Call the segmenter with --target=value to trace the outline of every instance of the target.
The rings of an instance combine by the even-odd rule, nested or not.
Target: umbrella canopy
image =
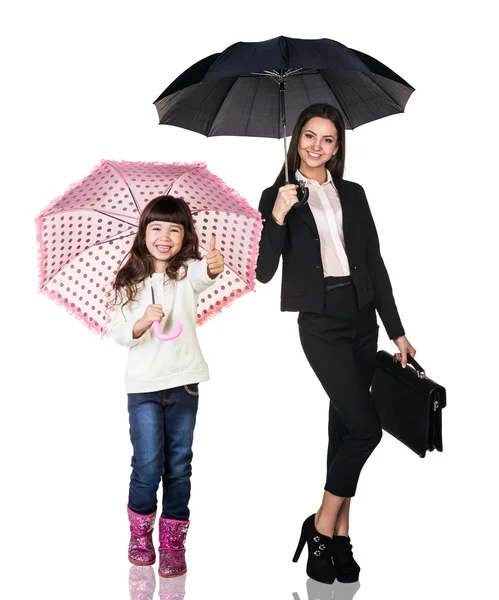
[[[285,134],[285,116],[293,125],[302,110],[313,103],[329,103],[341,111],[347,130],[381,118],[402,112],[414,88],[382,63],[368,55],[328,39],[306,40],[290,38],[281,36],[264,42],[236,43],[222,52],[205,58],[189,68],[167,87],[154,103],[159,115],[160,123],[181,127],[209,136],[231,135],[282,138]]]
[[[209,171],[204,163],[182,164],[148,163],[104,160],[86,177],[69,188],[67,192],[48,205],[36,218],[37,236],[39,247],[39,290],[68,311],[95,333],[105,336],[112,312],[106,309],[106,291],[131,247],[142,211],[148,201],[166,193],[181,197],[189,204],[199,238],[201,255],[207,254],[211,235],[217,234],[217,244],[225,259],[225,271],[218,276],[214,284],[199,296],[197,320],[199,325],[216,314],[225,306],[255,287],[255,268],[262,225],[261,216],[242,197]]]

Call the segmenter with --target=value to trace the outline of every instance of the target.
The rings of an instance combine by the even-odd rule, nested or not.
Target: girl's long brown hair
[[[330,171],[332,176],[342,178],[344,173],[346,148],[345,143],[345,126],[343,118],[340,112],[333,106],[328,104],[318,103],[309,106],[301,112],[293,129],[292,135],[287,154],[288,168],[289,175],[292,176],[299,168],[301,160],[298,151],[299,142],[302,130],[307,122],[314,117],[318,117],[330,120],[335,125],[338,135],[338,150],[334,156],[325,164],[325,168]],[[285,171],[284,164],[274,184],[281,186],[285,184]]]
[[[139,220],[138,230],[130,251],[124,259],[111,286],[112,306],[122,302],[124,306],[133,301],[136,297],[140,285],[146,278],[154,273],[154,264],[153,259],[146,247],[146,228],[152,222],[157,221],[174,223],[182,225],[184,229],[184,237],[181,249],[166,265],[165,273],[169,279],[180,280],[186,276],[187,261],[191,259],[200,260],[199,243],[191,212],[188,205],[183,199],[169,195],[165,195],[154,198],[147,204]]]

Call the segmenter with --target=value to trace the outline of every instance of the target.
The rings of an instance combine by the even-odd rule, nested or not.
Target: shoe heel
[[[302,529],[301,535],[298,544],[297,548],[293,557],[292,561],[296,563],[298,560],[300,556],[306,542],[306,538],[305,531]]]

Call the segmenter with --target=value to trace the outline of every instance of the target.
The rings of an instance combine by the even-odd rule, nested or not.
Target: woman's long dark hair
[[[345,127],[343,118],[341,114],[334,106],[322,103],[318,103],[309,106],[301,112],[294,127],[287,155],[288,165],[288,171],[291,176],[299,169],[301,159],[298,153],[298,147],[301,134],[304,127],[307,122],[314,117],[318,117],[330,120],[335,125],[338,135],[337,141],[338,145],[337,153],[325,164],[325,168],[331,172],[331,175],[341,178],[343,177],[345,162]],[[284,164],[274,184],[281,186],[285,184],[285,170]]]
[[[193,259],[202,259],[199,250],[199,242],[189,205],[182,199],[168,194],[154,198],[147,204],[139,220],[138,230],[131,249],[121,265],[111,287],[111,292],[114,296],[111,304],[116,305],[120,296],[120,303],[126,298],[123,306],[134,300],[140,285],[147,277],[154,273],[154,262],[146,246],[146,228],[152,222],[157,221],[174,223],[182,225],[184,229],[184,238],[180,251],[166,263],[165,273],[169,279],[178,280],[184,278],[186,274],[186,261]]]

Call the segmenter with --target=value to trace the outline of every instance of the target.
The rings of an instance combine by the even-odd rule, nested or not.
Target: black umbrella
[[[285,166],[285,182],[289,182],[287,162],[286,129],[286,113],[293,123],[304,108],[315,103],[329,103],[341,112],[347,129],[352,129],[366,123],[403,111],[414,88],[383,64],[368,55],[329,39],[307,40],[289,38],[281,36],[264,42],[236,43],[222,52],[206,57],[189,68],[167,87],[154,103],[157,109],[161,124],[174,125],[209,136],[227,135],[284,138]],[[302,190],[301,204],[307,200]]]

